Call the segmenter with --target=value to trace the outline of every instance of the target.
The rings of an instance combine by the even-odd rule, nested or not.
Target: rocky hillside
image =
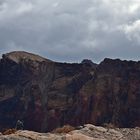
[[[90,124],[87,124],[82,128],[78,130],[74,130],[69,132],[70,133],[39,133],[31,131],[23,130],[25,131],[18,131],[12,134],[8,135],[2,135],[1,133],[0,138],[2,140],[139,140],[140,136],[140,128],[135,128],[131,129],[125,128],[122,129],[116,128],[115,129],[111,128],[98,127]]]
[[[36,55],[25,52],[12,52],[4,55],[0,62],[0,129],[1,131],[6,128],[12,128],[15,126],[17,119],[23,120],[25,129],[43,132],[49,131],[57,127],[63,126],[65,124],[70,124],[76,126],[88,123],[91,123],[97,125],[102,125],[105,123],[111,123],[118,127],[131,127],[140,126],[140,62],[126,61],[106,59],[102,61],[99,65],[93,63],[89,60],[84,60],[79,64],[60,63],[52,61]]]

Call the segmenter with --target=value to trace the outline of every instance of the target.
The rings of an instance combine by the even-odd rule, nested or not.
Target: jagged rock
[[[92,61],[88,59],[84,59],[84,61],[83,59],[81,63],[86,65],[89,66],[87,65],[92,66],[96,67],[97,65],[97,64],[92,62]]]
[[[86,67],[81,64],[77,64],[57,63],[43,58],[36,55],[23,52],[12,52],[4,55],[0,62],[0,129],[6,128],[10,128],[15,127],[16,121],[21,118],[24,122],[24,125],[26,129],[38,131],[44,131],[51,130],[58,126],[61,126],[67,123],[73,123],[73,118],[70,116],[75,112],[74,108],[76,104],[78,93],[81,88],[88,80],[92,78],[91,71],[94,71],[94,67]]]
[[[62,134],[56,133],[39,133],[31,131],[23,130],[25,131],[17,131],[16,133],[8,135],[1,135],[0,138],[2,140],[139,140],[140,136],[140,128],[135,128],[131,129],[125,128],[121,129],[117,128],[113,129],[112,128],[108,130],[108,129],[102,127],[98,127],[90,124],[86,124],[85,127],[79,130],[75,130],[68,133],[60,133]]]
[[[112,124],[112,126],[125,127],[131,127],[140,126],[140,81],[140,62],[115,60],[106,59],[98,65],[85,65],[85,63],[76,64],[60,63],[49,60],[36,55],[24,52],[13,52],[2,56],[4,57],[0,61],[0,129],[1,131],[6,128],[11,128],[15,127],[16,122],[19,118],[24,121],[24,128],[29,130],[45,132],[64,125],[65,124],[70,124],[74,126],[82,125],[88,123],[96,124],[97,125]]]

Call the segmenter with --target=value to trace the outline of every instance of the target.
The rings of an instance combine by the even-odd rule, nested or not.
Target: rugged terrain
[[[9,135],[0,135],[0,139],[3,140],[140,140],[140,128],[135,128],[131,129],[125,128],[122,129],[116,128],[115,129],[111,128],[98,127],[90,124],[87,124],[82,128],[78,130],[74,130],[69,132],[70,133],[39,133],[31,131],[26,131],[28,130],[21,131],[21,130]]]
[[[6,128],[11,128],[15,127],[16,121],[19,119],[24,121],[24,128],[30,130],[44,132],[50,131],[57,127],[63,126],[65,124],[70,124],[74,126],[82,125],[88,123],[98,125],[102,125],[106,123],[110,123],[117,127],[133,127],[140,126],[140,62],[115,60],[109,59],[105,59],[98,65],[88,60],[83,60],[82,63],[76,64],[60,63],[52,61],[36,55],[25,52],[12,52],[4,55],[0,61],[0,130],[2,131]]]

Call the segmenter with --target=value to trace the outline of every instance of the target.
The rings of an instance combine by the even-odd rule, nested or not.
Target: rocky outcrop
[[[13,52],[4,55],[0,62],[0,130],[7,128],[12,128],[15,126],[17,119],[23,120],[25,129],[44,132],[52,130],[57,127],[62,126],[65,124],[70,124],[74,126],[90,123],[98,125],[102,125],[105,123],[111,123],[116,126],[121,127],[131,127],[140,126],[140,85],[140,62],[126,61],[106,59],[98,65],[91,62],[92,61],[86,60],[79,64],[58,63],[30,53],[22,52]]]
[[[7,59],[17,63],[20,63],[23,59],[23,61],[27,60],[28,62],[28,60],[41,62],[44,61],[52,61],[48,59],[46,59],[42,57],[41,56],[26,52],[14,51],[16,52],[6,53],[8,54],[3,54],[2,58],[3,57],[5,59]]]
[[[3,57],[0,61],[0,129],[14,127],[17,119],[24,120],[24,127],[27,129],[37,131],[43,131],[51,130],[58,126],[64,125],[66,123],[72,123],[71,117],[74,112],[75,103],[77,100],[79,95],[78,94],[79,91],[86,82],[93,77],[92,72],[96,68],[92,66],[86,66],[82,64],[77,64],[57,63],[43,58],[36,55],[31,54],[23,52],[13,52],[3,55]]]
[[[126,61],[122,61],[118,59],[114,60],[109,59],[105,59],[97,68],[95,74],[94,79],[90,81],[90,83],[86,88],[90,85],[94,85],[94,89],[93,89],[91,94],[92,96],[92,112],[91,119],[92,123],[95,123],[99,125],[103,124],[104,122],[109,123],[111,123],[119,127],[131,127],[140,126],[140,101],[139,103],[140,97],[140,62]]]
[[[8,135],[0,135],[0,139],[3,140],[139,140],[140,136],[140,128],[135,128],[131,129],[123,128],[124,129],[114,128],[116,129],[110,128],[99,127],[89,124],[88,124],[79,130],[75,130],[68,133],[39,133],[31,131],[23,130],[25,131],[18,131],[12,134]]]

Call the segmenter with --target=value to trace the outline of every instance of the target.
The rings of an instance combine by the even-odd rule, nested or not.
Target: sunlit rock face
[[[105,123],[111,123],[120,127],[127,127],[140,126],[140,81],[140,62],[126,61],[106,59],[98,65],[86,60],[83,63],[77,64],[60,63],[52,61],[36,55],[25,52],[10,52],[12,53],[5,54],[0,61],[0,129],[9,128],[14,127],[18,119],[23,120],[25,129],[44,132],[51,130],[59,126],[63,126],[64,124],[79,125],[90,123],[101,125]]]
[[[76,127],[75,130],[72,130],[66,133],[56,133],[52,132],[46,133],[40,133],[32,131],[24,130],[20,130],[15,132],[11,134],[3,135],[1,133],[0,138],[0,140],[139,140],[140,136],[140,129],[139,127],[133,128],[111,128],[95,126],[90,124],[87,124],[85,125],[79,129],[77,131]]]

